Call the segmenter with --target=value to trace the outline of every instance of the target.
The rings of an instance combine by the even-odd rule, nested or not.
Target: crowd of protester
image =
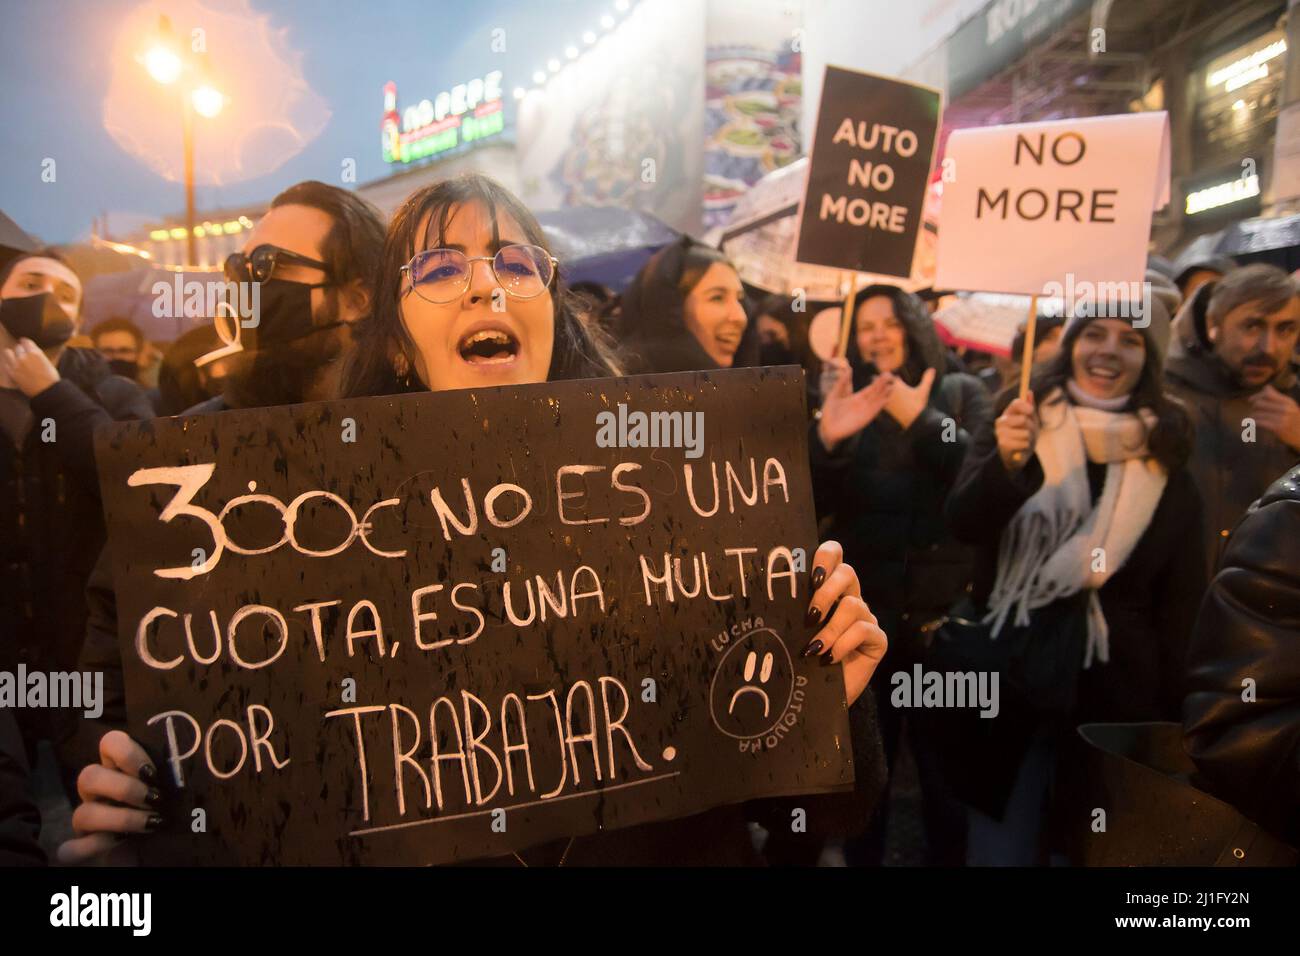
[[[43,862],[52,846],[30,797],[33,768],[52,763],[75,811],[55,858],[70,864],[129,855],[129,834],[162,826],[157,772],[127,727],[115,596],[93,455],[92,430],[107,421],[267,407],[315,400],[642,373],[796,364],[804,369],[809,400],[808,449],[823,543],[813,563],[809,626],[821,626],[805,650],[843,663],[860,785],[825,814],[834,824],[786,834],[778,816],[753,805],[542,846],[501,861],[509,865],[652,863],[816,863],[830,842],[850,865],[880,865],[905,746],[917,769],[928,864],[1041,864],[1068,858],[1069,793],[1057,784],[1081,724],[1182,721],[1201,785],[1284,839],[1295,840],[1300,798],[1300,401],[1296,356],[1300,295],[1295,278],[1272,266],[1208,260],[1171,277],[1153,270],[1146,311],[1082,309],[1038,316],[1032,352],[1022,330],[1002,375],[987,356],[959,355],[941,342],[930,299],[884,284],[856,292],[845,353],[822,360],[811,349],[807,304],[747,287],[723,253],[686,236],[656,252],[620,297],[596,285],[570,291],[534,216],[518,199],[490,180],[472,175],[418,190],[386,222],[354,193],[310,181],[282,192],[226,267],[229,279],[261,282],[261,316],[236,353],[212,360],[224,340],[205,326],[160,350],[125,318],[102,322],[78,348],[82,280],[50,249],[18,257],[0,271],[0,566],[0,669],[89,670],[106,675],[103,714],[61,723],[50,710],[0,711],[0,864]],[[953,709],[905,711],[891,702],[892,678],[917,666],[997,673],[1002,694],[996,719]],[[466,344],[466,315],[489,314],[503,291],[508,322]],[[1016,388],[1021,360],[1034,365],[1028,395]],[[1242,704],[1242,680],[1259,681],[1259,700]]]

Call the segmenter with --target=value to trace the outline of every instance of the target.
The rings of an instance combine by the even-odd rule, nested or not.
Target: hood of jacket
[[[688,252],[697,243],[688,236],[683,236],[653,255],[623,294],[616,332],[617,346],[629,361],[630,371],[637,373],[711,370],[720,368],[685,325],[684,300],[678,289]],[[756,323],[751,317],[742,335],[732,367],[749,367],[757,364],[758,338]]]

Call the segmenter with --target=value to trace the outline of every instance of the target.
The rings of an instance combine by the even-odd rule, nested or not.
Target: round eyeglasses
[[[444,304],[462,296],[469,288],[473,262],[488,261],[498,284],[509,296],[520,299],[531,299],[545,292],[554,277],[558,261],[541,247],[525,244],[511,244],[502,247],[494,256],[469,257],[456,249],[438,248],[418,252],[401,271],[410,283],[408,291],[413,289],[422,299],[437,304]]]

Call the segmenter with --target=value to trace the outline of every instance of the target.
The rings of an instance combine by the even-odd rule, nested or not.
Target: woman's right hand
[[[884,408],[894,385],[894,376],[887,374],[880,374],[867,386],[856,392],[852,392],[852,373],[848,362],[843,356],[829,359],[827,372],[834,373],[835,380],[823,402],[817,433],[828,452],[837,444],[868,426]]]
[[[123,835],[156,830],[163,822],[158,811],[162,798],[156,786],[158,772],[142,747],[122,731],[109,731],[100,740],[100,763],[86,766],[78,776],[77,789],[82,802],[73,813],[72,824],[76,836],[60,845],[56,856],[62,864],[84,864],[111,850],[121,842]]]
[[[1031,392],[1024,398],[1018,398],[1011,402],[995,422],[995,429],[998,451],[1003,464],[1008,472],[1016,472],[1027,463],[1034,450],[1039,429],[1039,424],[1035,409],[1033,396]]]

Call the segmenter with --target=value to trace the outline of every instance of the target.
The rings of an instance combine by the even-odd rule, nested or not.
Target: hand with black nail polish
[[[73,812],[72,825],[75,837],[59,845],[57,859],[64,864],[86,863],[106,854],[121,843],[123,835],[155,831],[163,825],[163,817],[158,811],[164,799],[157,786],[158,774],[148,755],[138,743],[122,731],[111,731],[102,737],[100,743],[100,762],[84,767],[78,777],[77,789],[82,801]]]
[[[835,541],[826,541],[820,546],[814,556],[810,579],[813,591],[805,618],[806,626],[820,628],[800,655],[804,658],[819,655],[823,663],[838,663],[843,665],[846,699],[851,705],[867,686],[887,648],[887,639],[863,597],[855,570],[843,561],[843,548]]]

